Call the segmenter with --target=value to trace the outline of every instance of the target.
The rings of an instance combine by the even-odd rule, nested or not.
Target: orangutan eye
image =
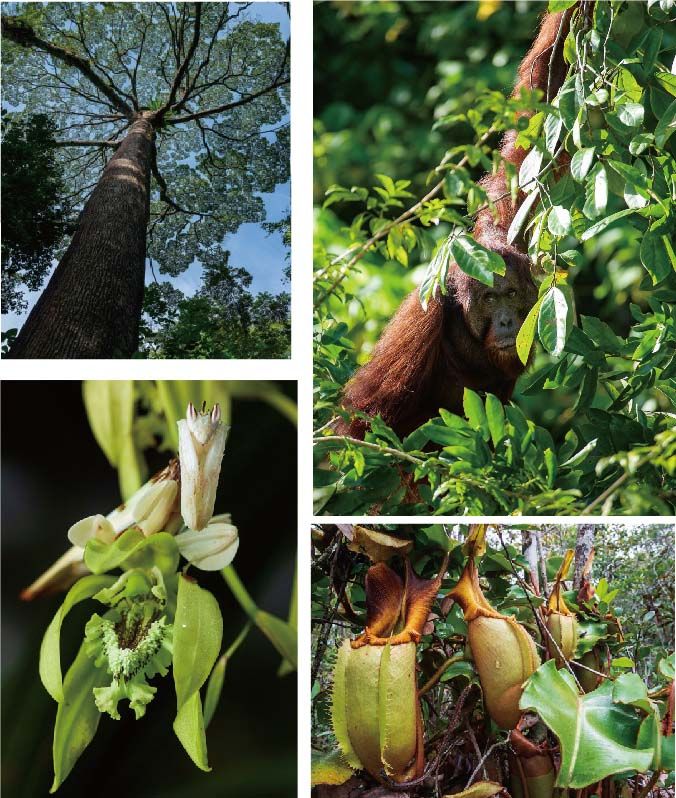
[[[486,293],[484,296],[484,301],[489,304],[490,304],[494,303],[496,299],[496,295],[493,293]]]
[[[515,289],[510,289],[507,293],[507,297],[510,298],[510,299],[515,297],[517,293]]]

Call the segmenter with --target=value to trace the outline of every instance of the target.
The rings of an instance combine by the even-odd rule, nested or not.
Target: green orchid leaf
[[[173,671],[177,700],[177,721],[184,705],[201,687],[207,679],[220,652],[223,627],[221,612],[218,603],[212,594],[184,576],[180,576],[179,580],[177,604],[174,626],[174,648]],[[202,714],[200,703],[200,719]]]
[[[115,577],[91,575],[79,579],[67,594],[63,602],[46,631],[41,645],[39,663],[39,672],[41,680],[45,688],[55,701],[60,702],[64,701],[62,674],[60,656],[60,635],[61,627],[65,617],[73,606],[91,597],[102,589],[110,587],[115,581]]]
[[[139,529],[132,527],[124,532],[110,544],[104,542],[96,538],[89,540],[85,548],[84,557],[85,564],[95,574],[100,574],[118,567],[131,568],[151,568],[156,565],[164,575],[176,572],[180,555],[173,536],[167,533],[158,533],[146,538]]]
[[[202,706],[199,692],[194,692],[179,711],[173,725],[177,737],[196,766],[207,772],[211,770],[208,763],[204,718],[202,712]]]
[[[87,654],[83,644],[65,677],[63,685],[63,701],[59,702],[54,729],[53,748],[54,780],[50,792],[55,792],[69,774],[78,759],[94,737],[101,716],[94,699],[94,689],[109,681],[105,670],[97,667]]]
[[[217,706],[222,690],[227,664],[240,646],[246,638],[252,626],[251,620],[248,622],[229,647],[217,661],[212,671],[208,682],[204,705],[204,717],[205,729],[209,725]],[[285,659],[283,663],[288,662]]]
[[[254,615],[253,619],[257,626],[262,631],[277,650],[296,670],[297,667],[297,632],[290,624],[269,613],[259,609]]]
[[[223,654],[215,664],[208,681],[204,705],[204,727],[208,727],[212,719],[219,701],[224,682],[225,674],[227,663],[227,657]]]
[[[146,465],[135,444],[133,427],[134,423],[134,380],[90,380],[83,383],[83,397],[88,420],[95,438],[111,465],[117,469],[121,493],[126,501],[145,481],[147,474]]]
[[[653,748],[637,748],[640,717],[636,711],[613,701],[613,683],[608,679],[596,690],[586,695],[580,695],[572,675],[566,670],[557,671],[554,660],[549,660],[534,673],[526,683],[519,705],[522,710],[530,709],[537,712],[545,723],[559,739],[561,750],[561,765],[556,783],[556,787],[585,787],[607,776],[632,770],[643,772],[650,768],[653,757]]]
[[[297,565],[296,567],[291,596],[287,621],[291,627],[297,634],[298,622],[297,618],[298,614]],[[294,671],[295,667],[289,660],[285,659],[281,662],[277,675],[284,676]]]

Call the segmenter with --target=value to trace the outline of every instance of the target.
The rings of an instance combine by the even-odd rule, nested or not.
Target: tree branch
[[[175,74],[168,99],[166,103],[158,112],[158,116],[161,117],[169,110],[174,103],[182,81],[188,69],[196,51],[199,41],[201,22],[201,3],[195,3],[195,21],[192,41],[185,57],[179,68]]]
[[[267,87],[253,94],[243,97],[236,101],[231,102],[221,106],[197,112],[176,118],[170,118],[166,120],[166,124],[178,124],[222,113],[251,102],[260,97],[273,90],[289,83],[289,78],[282,80],[278,79]]]
[[[121,142],[120,141],[104,140],[62,140],[53,142],[53,147],[85,147],[89,146],[117,148]]]
[[[133,111],[124,101],[94,70],[90,62],[78,55],[64,48],[42,39],[36,34],[31,26],[17,19],[3,15],[1,19],[2,23],[2,36],[24,47],[31,47],[42,50],[64,63],[77,69],[109,100],[112,105],[130,119],[133,115]]]

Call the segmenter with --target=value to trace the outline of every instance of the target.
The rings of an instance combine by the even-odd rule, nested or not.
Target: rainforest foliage
[[[532,39],[541,7],[537,4],[487,3],[401,3],[321,4],[316,11],[316,62],[315,395],[316,511],[339,515],[374,511],[390,514],[612,512],[622,514],[671,514],[675,502],[676,278],[673,134],[676,124],[674,5],[670,2],[613,2],[597,3],[589,26],[576,15],[563,52],[570,71],[557,97],[548,105],[537,92],[507,101],[516,67]],[[495,397],[465,392],[464,418],[444,412],[401,440],[377,418],[363,442],[332,436],[330,421],[340,414],[339,395],[357,366],[367,360],[377,338],[405,295],[418,285],[421,303],[443,289],[452,243],[460,234],[471,233],[474,216],[488,200],[477,179],[498,167],[500,133],[517,128],[519,145],[530,151],[519,172],[506,163],[509,191],[526,195],[509,235],[523,241],[536,268],[539,296],[516,341],[523,359],[535,342],[535,361],[520,379],[511,404],[504,408]],[[490,285],[502,258],[484,260],[479,253],[459,267]],[[564,173],[554,167],[563,154],[571,160]],[[571,2],[551,2],[550,11],[571,7]],[[368,63],[369,82],[359,81]]]
[[[673,528],[669,525],[552,525],[537,527],[362,526],[321,524],[313,527],[312,620],[313,663],[312,672],[313,778],[319,798],[345,795],[351,790],[366,790],[375,783],[421,798],[434,795],[503,796],[601,795],[674,794]],[[419,635],[406,637],[416,623]]]

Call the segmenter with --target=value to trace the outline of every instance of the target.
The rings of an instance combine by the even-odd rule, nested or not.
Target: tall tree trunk
[[[522,553],[526,558],[528,562],[530,581],[537,595],[541,595],[538,567],[537,536],[540,533],[533,531],[527,531],[523,530],[521,534],[522,538]]]
[[[595,524],[579,524],[577,532],[575,550],[573,588],[578,589],[581,587],[582,581],[583,570],[594,546]]]
[[[73,239],[49,282],[22,328],[9,354],[12,358],[95,358],[128,357],[136,351],[143,299],[146,249],[146,231],[149,215],[149,191],[154,133],[150,114],[135,119],[126,136],[104,169],[100,179],[81,213]]]

